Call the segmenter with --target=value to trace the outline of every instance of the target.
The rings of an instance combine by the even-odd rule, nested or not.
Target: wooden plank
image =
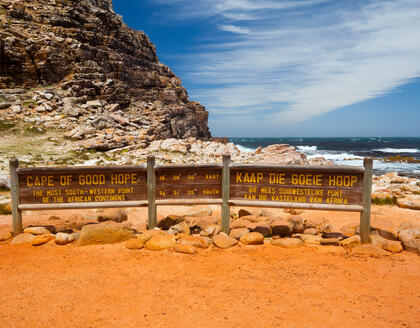
[[[371,204],[372,184],[373,158],[365,158],[363,164],[366,170],[364,175],[363,186],[363,210],[361,214],[360,221],[360,235],[362,243],[370,243],[370,222]]]
[[[332,166],[320,165],[282,165],[260,164],[238,164],[232,163],[230,166],[231,169],[256,170],[256,169],[269,170],[285,170],[307,172],[305,171],[314,172],[330,172],[365,173],[365,167],[337,165]]]
[[[230,206],[240,206],[255,207],[278,208],[289,208],[304,209],[319,210],[338,211],[359,212],[363,212],[363,207],[359,205],[337,205],[319,204],[297,203],[278,202],[260,201],[252,201],[234,200],[230,200],[229,203]]]
[[[224,165],[220,164],[216,164],[218,163],[212,164],[199,163],[197,164],[186,164],[156,165],[155,167],[156,171],[163,171],[167,169],[172,169],[176,170],[181,169],[179,170],[190,169],[217,169],[222,169]]]
[[[223,171],[222,176],[223,174],[222,185],[222,198],[223,202],[221,208],[221,230],[227,234],[229,234],[230,230],[230,208],[228,203],[230,196],[230,170],[229,166],[231,161],[230,155],[223,155]]]
[[[19,211],[40,210],[53,210],[76,209],[81,209],[104,208],[120,208],[139,207],[143,207],[148,205],[148,201],[131,201],[127,202],[110,202],[88,203],[78,203],[56,204],[27,204],[19,205]]]
[[[335,171],[320,172],[310,171],[303,172],[298,169],[292,169],[288,167],[284,167],[278,168],[274,166],[252,169],[250,166],[245,169],[231,166],[230,173],[230,200],[244,200],[269,202],[322,204],[331,205],[362,205],[362,197],[363,173],[358,172],[354,173]]]
[[[19,181],[17,173],[17,170],[19,166],[19,162],[15,157],[9,161],[10,179],[11,186],[12,208],[12,216],[13,234],[16,235],[23,232],[22,221],[22,214],[19,208]]]
[[[156,200],[156,205],[221,205],[223,200],[219,199],[162,199],[160,200]]]
[[[151,229],[155,228],[157,225],[157,218],[156,195],[156,186],[155,163],[155,156],[148,156],[147,161],[147,180],[148,202],[148,228]]]
[[[131,167],[113,168],[113,170],[105,169],[99,166],[86,172],[84,167],[79,167],[68,171],[64,168],[60,168],[60,170],[45,171],[44,168],[34,168],[18,172],[20,193],[19,198],[21,204],[44,204],[77,203],[84,202],[88,203],[95,202],[134,201],[147,199],[146,176],[146,172],[143,168],[135,167]]]
[[[101,171],[112,171],[127,170],[142,171],[146,171],[147,169],[145,165],[120,166],[114,166],[64,166],[52,167],[54,166],[48,167],[19,167],[17,170],[18,173],[24,173],[39,172],[43,173],[47,172],[50,173],[56,171],[63,172],[61,171],[69,172],[74,171],[79,172],[84,171],[82,172]]]

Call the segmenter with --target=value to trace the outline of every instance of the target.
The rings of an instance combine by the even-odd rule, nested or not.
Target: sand
[[[268,245],[240,247],[224,250],[211,248],[199,251],[197,255],[186,255],[169,251],[155,252],[144,250],[131,251],[125,248],[124,244],[78,247],[74,245],[58,246],[52,243],[36,248],[29,246],[12,246],[2,243],[0,249],[0,327],[337,327],[420,327],[420,256],[407,252],[379,258],[345,252],[342,248],[324,246],[316,248],[305,247],[291,250]],[[403,221],[420,222],[420,212],[387,206],[373,206],[372,219],[389,220],[397,224]],[[357,222],[359,215],[352,213],[304,211],[303,218],[326,217],[337,227],[347,223]],[[28,213],[24,214],[24,224],[54,214],[63,216],[70,215],[75,211]],[[136,224],[145,220],[145,209],[130,210],[129,219]],[[161,207],[160,214],[184,213],[192,207]],[[10,217],[0,216],[0,224],[10,223]],[[286,215],[279,209],[275,213]]]

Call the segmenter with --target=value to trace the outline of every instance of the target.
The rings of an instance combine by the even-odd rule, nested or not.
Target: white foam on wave
[[[303,152],[312,152],[317,150],[317,146],[296,146],[297,149]]]
[[[420,151],[419,149],[414,149],[404,148],[400,149],[392,148],[382,148],[378,149],[373,149],[373,151],[375,151],[387,153],[419,153]]]
[[[242,152],[252,152],[256,150],[256,148],[251,148],[240,145],[236,145],[237,148]]]

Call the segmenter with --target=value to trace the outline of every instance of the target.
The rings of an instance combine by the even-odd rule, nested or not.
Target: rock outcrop
[[[144,32],[131,29],[124,24],[121,16],[114,13],[111,0],[56,0],[28,1],[0,0],[0,116],[4,119],[21,119],[39,126],[54,127],[68,131],[66,137],[77,139],[89,139],[94,145],[96,140],[107,150],[127,145],[167,138],[194,138],[207,140],[211,136],[207,125],[208,113],[199,103],[190,100],[178,77],[166,66],[159,61],[155,47]]]

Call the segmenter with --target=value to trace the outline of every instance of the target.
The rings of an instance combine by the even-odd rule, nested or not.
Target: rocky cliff
[[[148,143],[155,139],[192,137],[206,140],[211,137],[207,124],[208,113],[203,106],[190,100],[178,77],[166,66],[159,62],[155,47],[144,33],[127,27],[120,16],[113,12],[111,0],[43,0],[39,1],[19,0],[0,0],[0,114],[3,119],[21,119],[39,126],[54,127],[66,130],[69,138],[86,140],[88,147],[106,150],[137,143]]]

